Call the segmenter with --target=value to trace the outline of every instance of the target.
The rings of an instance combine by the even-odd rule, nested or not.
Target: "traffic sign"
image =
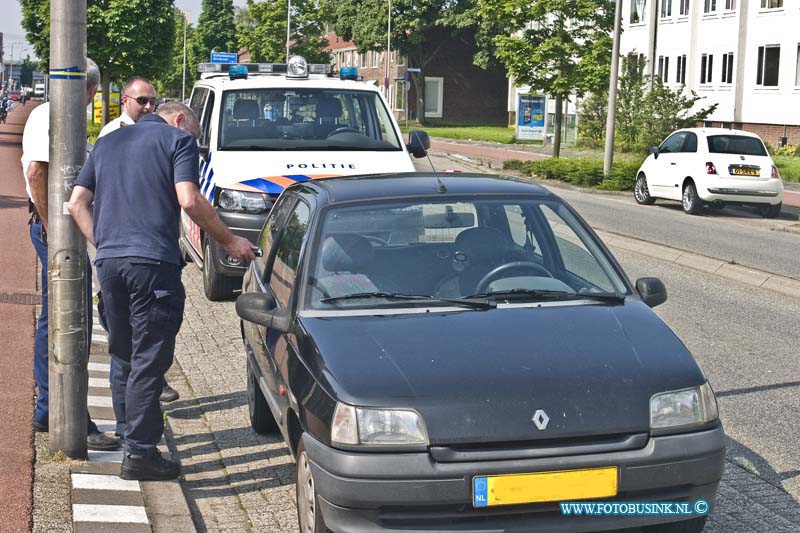
[[[415,68],[409,67],[405,70],[408,72],[412,72],[417,73],[421,72],[421,68]]]
[[[237,63],[238,57],[236,53],[220,52],[216,52],[212,51],[210,57],[210,61],[213,63]]]

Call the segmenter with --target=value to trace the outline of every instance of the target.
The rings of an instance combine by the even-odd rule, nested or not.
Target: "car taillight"
[[[780,175],[778,170],[776,166],[774,165],[772,165],[771,172],[771,178],[774,179],[780,179]]]
[[[710,175],[716,175],[717,171],[713,163],[714,162],[706,162],[706,173]]]

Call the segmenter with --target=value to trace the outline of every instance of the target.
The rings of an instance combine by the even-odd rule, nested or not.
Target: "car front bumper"
[[[218,215],[223,223],[236,235],[244,237],[254,244],[256,244],[268,213],[252,214],[248,213],[228,212],[217,210]],[[242,277],[249,263],[229,259],[227,253],[219,243],[212,239],[209,244],[211,248],[211,258],[204,258],[204,261],[212,260],[218,273],[233,277]]]
[[[588,531],[640,526],[693,518],[699,516],[562,516],[558,502],[476,508],[472,504],[472,476],[539,472],[611,466],[619,467],[618,496],[603,501],[632,502],[690,502],[702,499],[712,505],[724,467],[724,434],[722,426],[704,431],[650,438],[644,448],[610,453],[520,460],[447,463],[435,462],[428,453],[355,453],[332,449],[305,433],[303,439],[320,499],[319,505],[327,526],[338,532],[387,532],[468,531],[477,532],[546,530],[551,531]]]
[[[782,202],[783,192],[783,186],[780,179],[760,180],[750,180],[737,178],[717,179],[712,182],[698,185],[698,195],[703,201],[710,202],[716,201],[734,204],[763,204],[775,205]]]

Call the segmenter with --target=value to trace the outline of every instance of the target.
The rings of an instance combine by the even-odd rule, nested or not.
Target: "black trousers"
[[[113,359],[111,380],[112,388],[112,401],[118,427],[123,436],[126,452],[145,455],[153,453],[163,434],[163,422],[159,399],[163,389],[164,375],[173,363],[175,338],[181,326],[186,294],[180,279],[181,267],[171,263],[136,257],[99,259],[96,263],[108,329],[109,352]]]

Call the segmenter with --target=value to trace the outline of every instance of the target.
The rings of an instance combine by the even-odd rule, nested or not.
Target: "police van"
[[[421,131],[410,131],[408,144],[404,143],[399,127],[377,86],[358,80],[355,67],[343,67],[338,78],[330,76],[330,65],[309,64],[301,57],[293,55],[286,64],[236,64],[204,63],[199,65],[201,79],[194,85],[189,104],[200,119],[200,186],[203,194],[215,207],[221,219],[235,234],[243,236],[255,243],[269,211],[284,187],[299,181],[344,175],[415,171],[410,156],[425,157],[430,144],[427,134]],[[181,247],[187,260],[191,260],[202,269],[205,295],[211,300],[228,299],[240,284],[247,265],[228,255],[183,212],[181,222]]]

